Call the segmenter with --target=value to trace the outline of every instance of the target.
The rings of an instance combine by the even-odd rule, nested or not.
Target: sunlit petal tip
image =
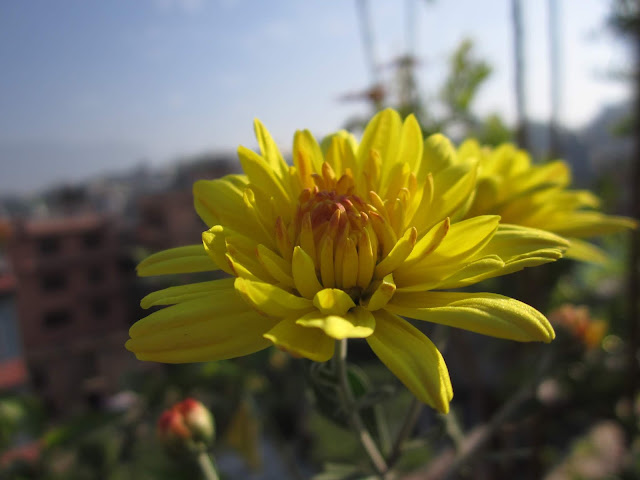
[[[328,315],[344,315],[352,308],[356,306],[352,298],[343,290],[332,288],[325,288],[316,293],[313,299],[313,305],[322,313]]]
[[[413,226],[405,232],[405,233],[396,243],[386,257],[375,267],[374,276],[375,278],[380,279],[392,272],[402,264],[411,253],[416,243],[417,235],[417,231]]]
[[[327,336],[321,329],[315,328],[309,328],[296,324],[296,318],[289,318],[279,322],[274,327],[264,334],[264,338],[270,341],[279,348],[305,358],[318,362],[326,362],[333,356],[335,345],[335,340]]]
[[[368,338],[374,331],[376,323],[373,315],[368,311],[360,307],[356,307],[347,313],[340,315],[325,315],[318,312],[312,312],[298,319],[295,324],[308,328],[314,328],[322,330],[326,335],[334,339],[339,340],[350,338]]]
[[[604,265],[610,260],[606,252],[594,245],[578,239],[571,238],[569,247],[565,253],[564,256],[571,259],[583,261],[596,264]]]
[[[365,299],[361,299],[361,305],[369,311],[375,311],[385,307],[396,291],[396,286],[394,282],[392,274],[387,274],[382,280],[377,282],[374,286],[373,292],[369,298]]]
[[[140,302],[140,306],[144,309],[162,305],[171,305],[181,303],[208,295],[216,296],[219,291],[227,289],[233,285],[234,278],[222,279],[166,288],[161,290],[155,291],[145,296]]]
[[[265,282],[261,282],[239,277],[235,279],[234,285],[236,290],[248,304],[261,314],[272,317],[285,317],[293,315],[305,313],[313,309],[313,305],[310,300],[292,294],[274,285]]]
[[[394,314],[451,326],[494,337],[524,342],[536,341],[549,342],[555,337],[555,332],[546,317],[531,306],[508,297],[489,293],[474,293],[429,291],[431,292],[396,292],[392,300],[385,308]]]
[[[147,360],[174,363],[220,360],[249,354],[264,348],[269,344],[261,336],[275,324],[274,320],[262,316],[252,310],[240,297],[235,294],[233,289],[221,288],[213,291],[213,295],[200,297],[156,311],[132,325],[129,331],[130,339],[127,343],[127,349],[134,352],[138,358]]]
[[[293,278],[296,288],[301,295],[312,300],[316,293],[322,289],[322,286],[317,278],[314,261],[300,246],[296,246],[293,251],[292,264],[292,270]]]
[[[367,340],[372,349],[380,359],[405,385],[418,399],[445,414],[449,412],[449,403],[453,396],[453,392],[447,367],[441,354],[432,342],[422,333],[403,319],[384,310],[375,313],[376,321],[376,330]]]
[[[206,253],[202,245],[193,245],[189,246],[179,247],[158,252],[147,257],[136,266],[137,275],[143,277],[150,276],[211,271],[218,270],[217,264],[213,263]]]

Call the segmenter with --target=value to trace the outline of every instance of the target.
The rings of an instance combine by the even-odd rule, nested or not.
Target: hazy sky
[[[146,160],[158,166],[180,156],[211,150],[235,151],[238,144],[254,147],[252,120],[256,116],[265,123],[284,150],[289,150],[294,130],[307,127],[319,136],[340,128],[349,116],[367,113],[366,104],[338,102],[340,95],[365,88],[371,81],[364,57],[355,0],[254,1],[244,0],[18,0],[0,2],[0,192],[25,192],[52,182],[73,181],[104,171],[115,171]],[[477,55],[492,64],[495,71],[481,91],[474,109],[480,113],[499,112],[509,121],[514,117],[510,0],[420,0],[406,1],[370,0],[375,55],[381,65],[406,51],[407,5],[413,3],[416,55],[420,58],[419,87],[427,98],[436,96],[446,70],[446,59],[464,37],[475,40]],[[562,121],[577,127],[589,121],[603,105],[628,97],[628,86],[605,78],[610,71],[624,67],[624,50],[604,28],[608,0],[565,0],[561,2],[563,85]],[[548,86],[547,1],[524,0],[528,61],[528,106],[532,118],[542,120],[548,118]],[[387,80],[393,74],[387,67],[382,72]]]

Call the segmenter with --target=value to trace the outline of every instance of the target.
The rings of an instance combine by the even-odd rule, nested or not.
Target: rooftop
[[[56,234],[67,234],[73,232],[81,232],[97,228],[104,225],[106,221],[106,217],[99,215],[84,215],[82,216],[73,216],[47,219],[29,220],[19,223],[14,230],[15,235],[25,234],[29,236],[42,236]]]
[[[27,380],[27,372],[25,363],[21,357],[17,357],[0,363],[0,390],[14,388],[25,384]]]

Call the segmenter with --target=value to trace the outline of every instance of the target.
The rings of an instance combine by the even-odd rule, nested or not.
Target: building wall
[[[190,190],[177,190],[142,197],[138,203],[139,219],[136,230],[136,239],[139,244],[153,251],[185,245],[201,243],[201,233],[208,228],[197,215],[193,206],[193,196]]]
[[[68,408],[69,404],[78,404],[91,395],[105,395],[117,390],[117,377],[123,372],[113,372],[110,363],[100,360],[106,356],[120,356],[125,364],[134,358],[124,348],[128,328],[134,319],[127,300],[133,276],[115,228],[106,218],[95,216],[89,216],[17,224],[9,248],[10,259],[17,282],[17,307],[24,353],[34,386],[55,409]]]
[[[3,295],[0,291],[0,363],[4,361],[19,357],[21,352],[20,343],[17,326],[17,318],[13,295]]]

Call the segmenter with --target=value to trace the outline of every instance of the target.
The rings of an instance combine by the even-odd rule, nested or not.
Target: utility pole
[[[549,154],[553,159],[562,155],[559,130],[560,126],[561,92],[561,83],[562,77],[559,11],[561,0],[548,0],[549,39],[550,77],[551,109],[549,125]]]
[[[373,36],[371,26],[371,20],[369,10],[368,0],[356,0],[357,13],[359,20],[365,59],[370,75],[372,87],[371,88],[372,91],[382,87],[380,82],[378,64],[375,53]],[[375,111],[382,109],[382,99],[374,96],[373,99]]]
[[[528,149],[529,145],[528,136],[526,107],[525,86],[524,40],[523,33],[522,9],[521,0],[512,0],[512,17],[514,48],[514,72],[517,122],[516,131],[516,139],[520,148]]]

